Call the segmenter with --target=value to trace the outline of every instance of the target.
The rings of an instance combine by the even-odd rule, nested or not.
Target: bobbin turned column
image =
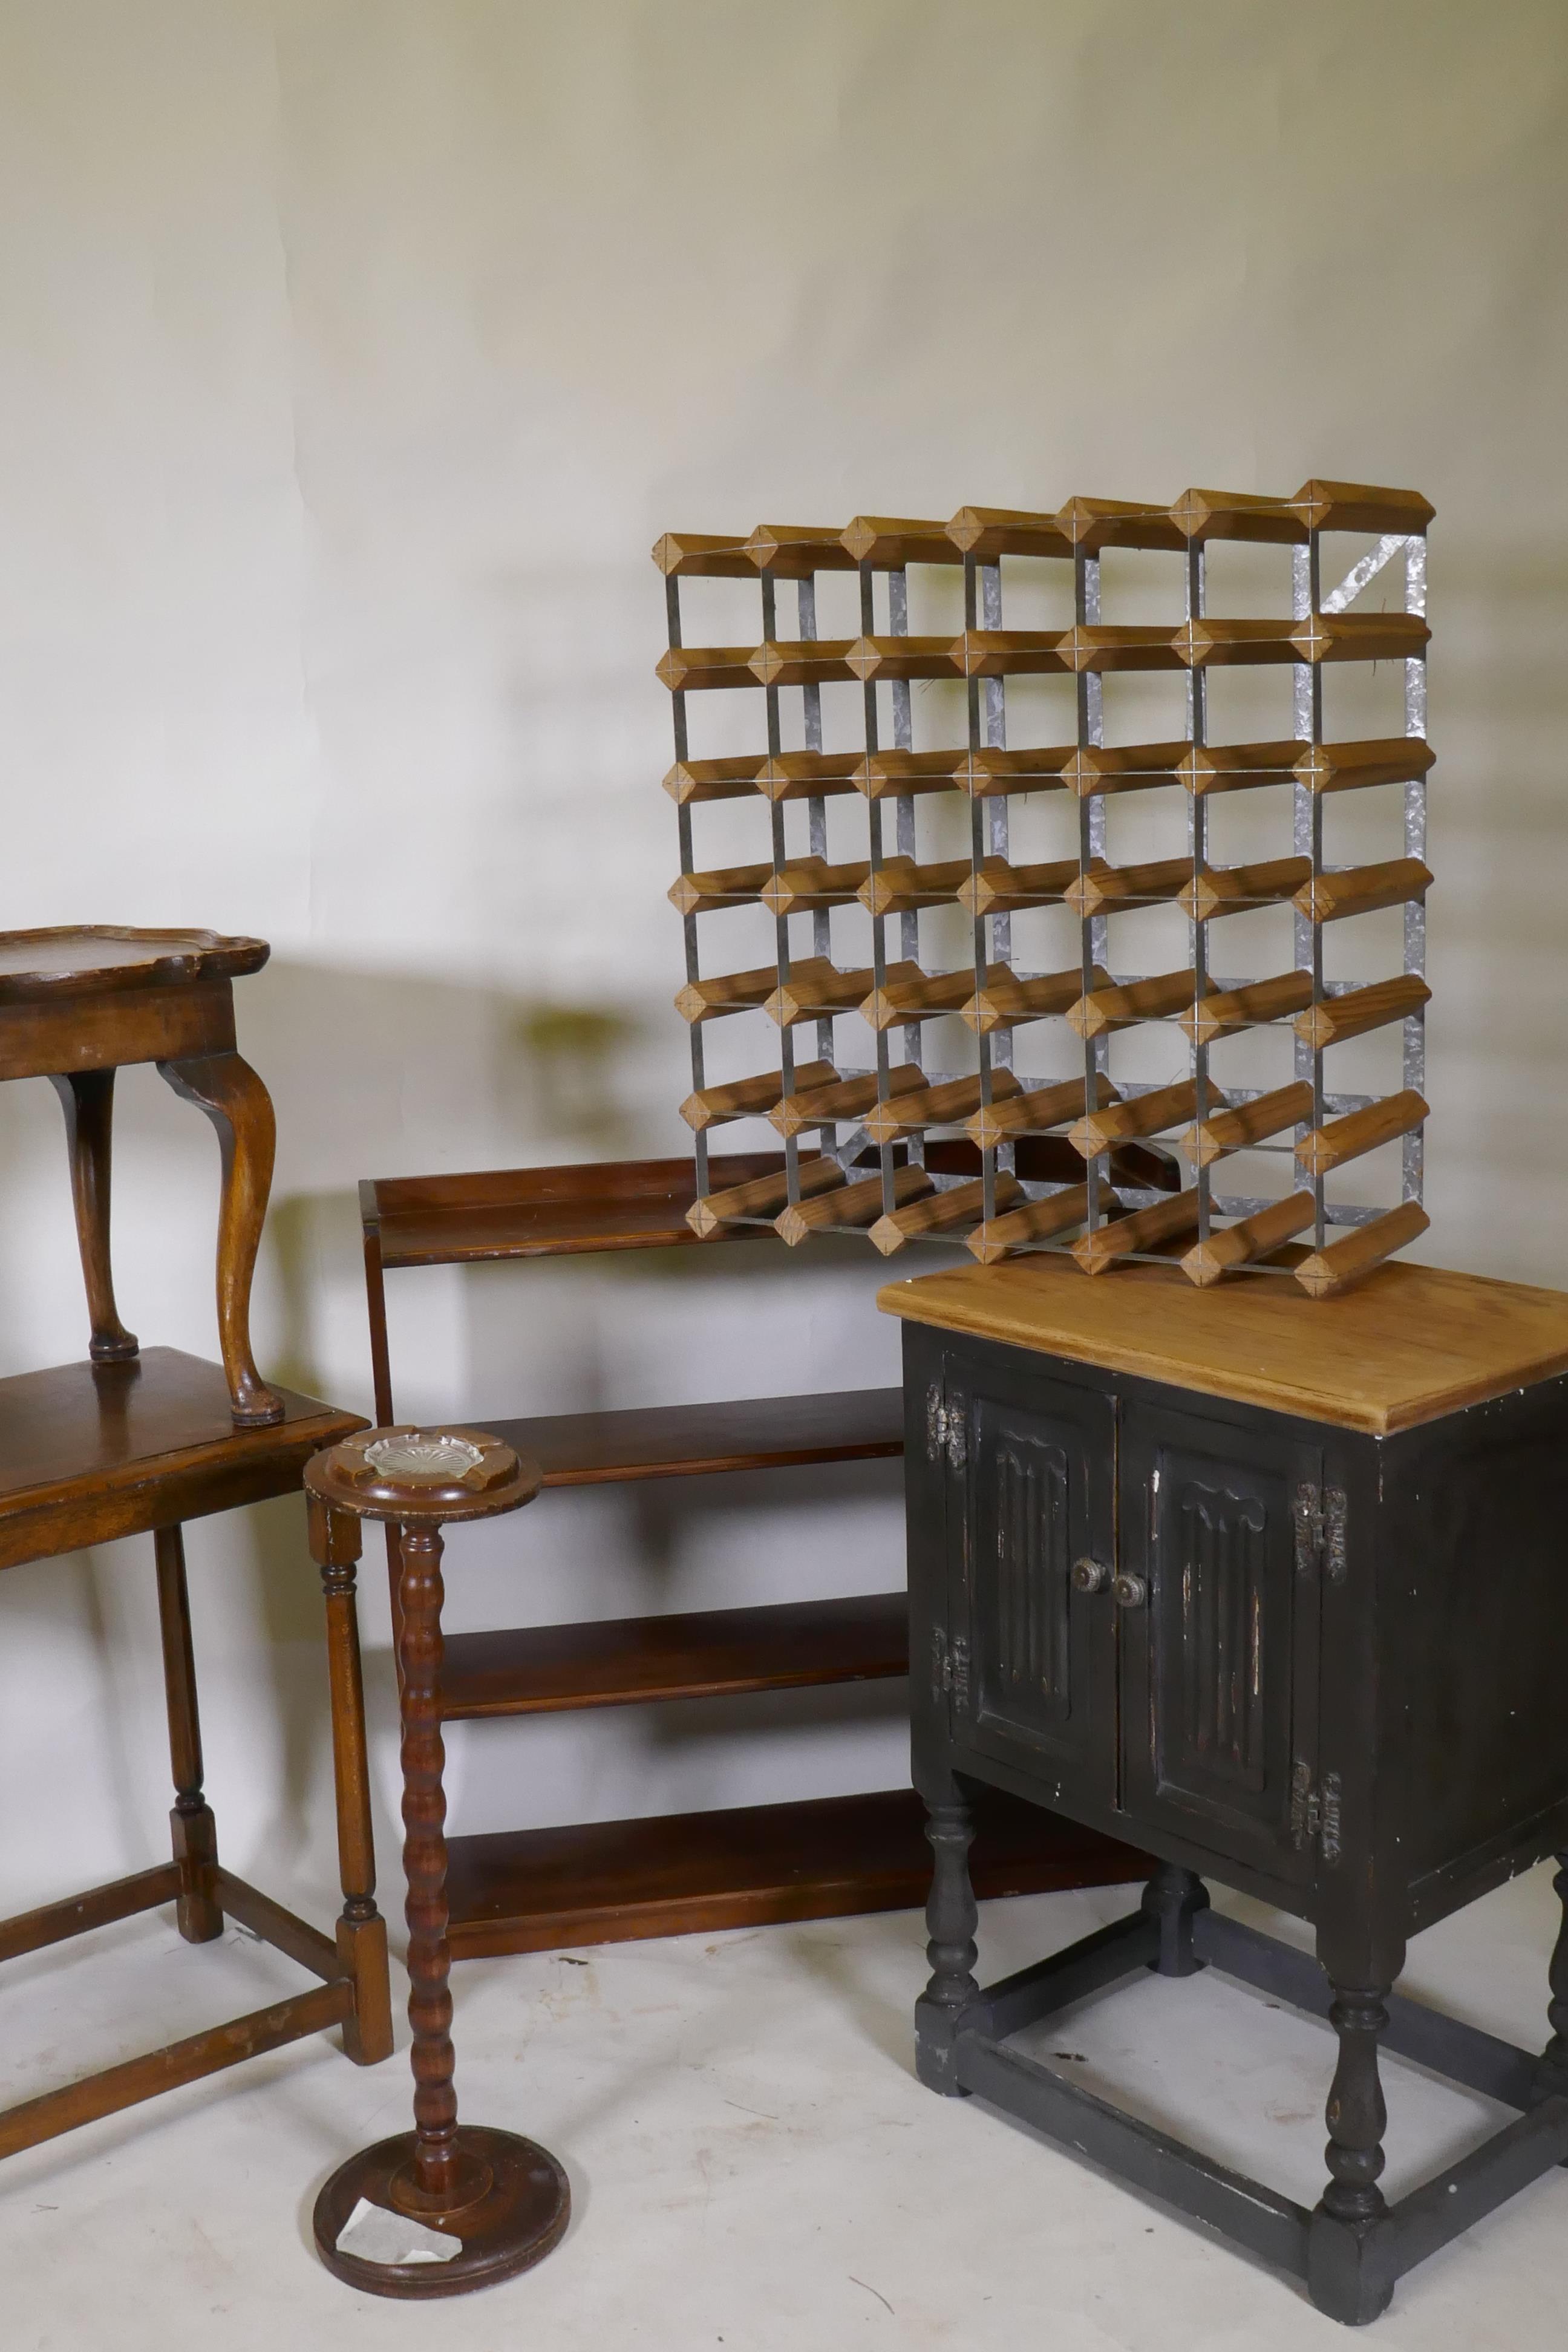
[[[313,1458],[305,1472],[319,1554],[331,1550],[333,1517],[377,1518],[395,1526],[400,1563],[398,1656],[402,1694],[402,1759],[415,2128],[361,2151],[335,2172],[319,2194],[313,2219],[318,2251],[333,2273],[369,2292],[393,2296],[449,2295],[494,2283],[532,2265],[559,2241],[570,2215],[569,2184],[556,2159],[535,2143],[509,2132],[459,2124],[454,2081],[440,1696],[443,1525],[506,1513],[531,1500],[542,1482],[538,1468],[482,1431],[403,1429],[366,1432]],[[361,2201],[458,2242],[458,2251],[443,2260],[378,2260],[338,2243]]]

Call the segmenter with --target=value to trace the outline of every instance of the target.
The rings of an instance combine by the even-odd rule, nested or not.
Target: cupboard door
[[[1160,1825],[1285,1879],[1310,1877],[1312,1859],[1303,1830],[1303,1797],[1315,1780],[1318,1601],[1315,1556],[1299,1570],[1292,1502],[1300,1485],[1321,1483],[1321,1454],[1279,1434],[1181,1412],[1139,1405],[1125,1408],[1121,1471],[1119,1619],[1124,1806],[1133,1821]]]
[[[952,1564],[958,1583],[952,1622],[963,1646],[952,1696],[953,1738],[1032,1774],[1047,1801],[1066,1787],[1101,1804],[1114,1803],[1116,1769],[1114,1654],[1110,1622],[1114,1491],[1115,1406],[1109,1396],[1091,1387],[990,1365],[953,1370],[948,1408],[963,1432],[963,1539]],[[1084,1590],[1073,1570],[1089,1560],[1102,1572],[1100,1591]]]

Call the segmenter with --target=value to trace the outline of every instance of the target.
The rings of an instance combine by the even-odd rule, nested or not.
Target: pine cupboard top
[[[1316,1301],[1282,1279],[1197,1289],[1174,1268],[1133,1267],[1091,1281],[1077,1266],[1038,1257],[948,1271],[888,1286],[878,1294],[878,1307],[893,1316],[1383,1437],[1568,1370],[1568,1294],[1405,1263],[1385,1265],[1343,1297]]]

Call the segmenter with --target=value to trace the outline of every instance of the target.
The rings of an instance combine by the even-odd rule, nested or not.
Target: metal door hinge
[[[1331,1583],[1343,1583],[1348,1574],[1348,1502],[1344,1490],[1335,1487],[1321,1489],[1312,1483],[1299,1484],[1292,1501],[1297,1571],[1307,1575],[1322,1569]]]
[[[1314,1784],[1309,1764],[1298,1759],[1292,1775],[1290,1807],[1290,1836],[1298,1852],[1316,1844],[1326,1865],[1339,1862],[1342,1847],[1342,1784],[1338,1773],[1325,1773],[1321,1786]]]
[[[961,1399],[951,1405],[945,1402],[942,1388],[934,1383],[928,1393],[927,1412],[927,1457],[934,1465],[945,1458],[950,1469],[955,1473],[963,1471],[966,1458],[966,1411]]]
[[[939,1698],[945,1694],[951,1694],[955,1709],[962,1712],[967,1711],[970,1693],[970,1655],[968,1642],[962,1636],[953,1638],[950,1647],[942,1630],[932,1629],[932,1696]]]

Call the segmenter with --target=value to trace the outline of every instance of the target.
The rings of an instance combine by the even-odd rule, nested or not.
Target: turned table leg
[[[138,1355],[138,1339],[123,1327],[117,1310],[112,1284],[110,1237],[112,1108],[115,1071],[111,1068],[51,1076],[65,1115],[78,1239],[89,1314],[89,1356],[96,1363],[133,1360]]]
[[[390,2054],[394,2047],[386,1928],[374,1903],[375,1874],[362,1666],[357,1622],[355,1568],[362,1549],[359,1525],[353,1517],[331,1512],[312,1497],[309,1508],[312,1556],[321,1569],[325,1606],[340,1873],[343,1904],[336,1932],[337,1953],[355,1985],[355,2009],[342,2029],[345,2053],[356,2064],[375,2064]]]
[[[454,2080],[441,1708],[443,1518],[486,1516],[532,1498],[540,1474],[484,1433],[371,1433],[315,1458],[305,1474],[312,1507],[312,1548],[322,1563],[330,1606],[351,1591],[360,1537],[344,1523],[355,1515],[393,1517],[376,1503],[423,1503],[419,1465],[426,1453],[447,1465],[447,1483],[419,1514],[406,1507],[397,1514],[397,1647],[401,1690],[403,1799],[415,2128],[365,2149],[340,2168],[317,2196],[313,2224],[321,2257],[337,2275],[370,2292],[394,2296],[453,2295],[510,2276],[539,2261],[561,2239],[570,2216],[570,2192],[564,2172],[549,2151],[510,2132],[459,2123]],[[421,2261],[356,2252],[353,2219],[362,2202],[374,2210],[379,2243],[403,2245],[408,2233],[385,2235],[383,2216],[398,2216],[437,2237],[429,2242],[441,2259]],[[452,1465],[478,1474],[472,1493],[450,1475]]]
[[[250,1348],[249,1308],[253,1273],[271,1183],[275,1147],[275,1120],[271,1100],[260,1078],[237,1053],[227,1052],[191,1059],[158,1063],[159,1072],[175,1092],[205,1111],[218,1135],[222,1158],[222,1185],[216,1258],[216,1288],[220,1346],[237,1426],[270,1425],[283,1419],[284,1404],[260,1379]]]
[[[177,1525],[154,1531],[158,1595],[172,1769],[176,1795],[171,1820],[174,1855],[181,1872],[175,1915],[180,1934],[191,1943],[215,1939],[223,1934],[223,1917],[217,1896],[217,1862],[215,1817],[204,1796],[204,1771],[187,1583],[181,1528]]]
[[[1338,2061],[1325,2111],[1329,2137],[1326,2158],[1331,2177],[1309,2226],[1309,2290],[1315,2304],[1331,2317],[1351,2325],[1366,2324],[1386,2309],[1393,2293],[1393,2226],[1379,2182],[1385,2162],[1382,2140],[1387,2119],[1379,2074],[1378,2042],[1389,2021],[1384,2001],[1389,1987],[1353,1988],[1334,1983],[1330,2021],[1340,2041]]]
[[[424,2216],[451,2216],[471,2205],[491,2188],[490,2168],[458,2147],[451,2023],[443,1743],[438,1687],[444,1651],[441,1630],[443,1542],[437,1528],[404,1528],[400,1549],[403,1813],[412,2062],[416,2126],[412,2163],[392,2183],[393,2199],[403,2210]]]

